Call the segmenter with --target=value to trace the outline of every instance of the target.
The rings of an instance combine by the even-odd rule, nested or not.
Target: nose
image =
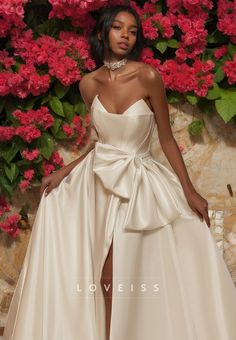
[[[124,37],[128,37],[128,33],[126,29],[123,29],[122,32],[122,36]]]

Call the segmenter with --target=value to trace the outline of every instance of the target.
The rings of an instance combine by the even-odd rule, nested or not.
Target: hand
[[[41,197],[43,193],[45,188],[46,188],[45,192],[45,196],[47,196],[52,190],[53,189],[59,185],[62,180],[65,176],[65,175],[60,169],[54,172],[49,175],[42,178],[42,183],[40,189],[40,197]]]
[[[205,220],[209,228],[210,226],[210,220],[208,214],[208,203],[206,199],[205,199],[199,194],[195,191],[196,192],[186,193],[185,195],[189,205],[192,210],[200,217],[201,221]]]

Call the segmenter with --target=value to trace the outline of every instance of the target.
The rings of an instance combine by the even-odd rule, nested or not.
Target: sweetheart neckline
[[[117,113],[110,112],[107,110],[106,109],[100,100],[98,96],[98,95],[97,93],[94,97],[93,101],[92,102],[91,107],[92,107],[95,100],[96,99],[97,99],[105,111],[107,113],[111,115],[117,116],[121,116],[125,115],[125,114],[128,110],[139,102],[143,102],[150,112],[153,113],[153,112],[148,105],[144,99],[142,98],[138,100],[129,106],[126,110],[119,114]]]

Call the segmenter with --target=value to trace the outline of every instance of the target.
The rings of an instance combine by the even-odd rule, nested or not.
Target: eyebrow
[[[116,19],[115,18],[113,22],[117,21],[121,23],[125,23],[121,20]],[[130,27],[134,27],[137,28],[137,25],[133,24],[134,25],[130,25]]]

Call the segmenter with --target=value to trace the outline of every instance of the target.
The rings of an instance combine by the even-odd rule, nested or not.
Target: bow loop
[[[166,189],[163,194],[163,189],[158,182],[158,178],[156,178],[155,183],[151,183],[149,176],[149,163],[152,159],[150,152],[140,153],[128,153],[127,151],[119,149],[112,145],[98,142],[96,142],[95,147],[93,170],[101,180],[105,188],[110,192],[115,195],[128,200],[127,210],[124,222],[124,229],[130,230],[149,230],[161,227],[169,223],[180,214],[176,204],[175,199],[171,196],[170,192],[166,193],[167,197],[164,199],[170,199],[167,204],[160,201],[165,194]]]

